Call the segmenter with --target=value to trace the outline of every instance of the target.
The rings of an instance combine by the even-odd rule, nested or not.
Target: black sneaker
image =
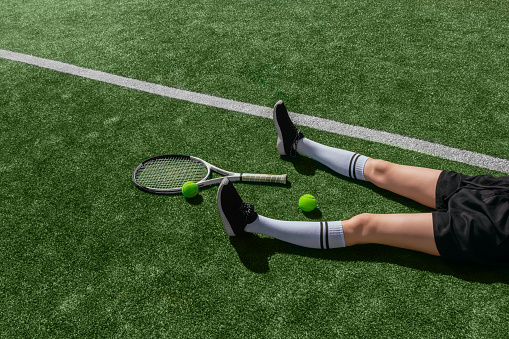
[[[298,154],[296,150],[298,141],[305,136],[295,127],[288,114],[288,112],[282,100],[280,100],[274,105],[273,116],[273,120],[278,134],[277,145],[277,150],[280,155],[289,155],[294,157]]]
[[[246,233],[244,229],[247,224],[251,223],[257,219],[258,215],[254,210],[253,204],[243,202],[242,198],[238,194],[232,183],[226,178],[224,178],[218,190],[217,201],[218,210],[224,225],[226,233],[230,236],[238,236]]]

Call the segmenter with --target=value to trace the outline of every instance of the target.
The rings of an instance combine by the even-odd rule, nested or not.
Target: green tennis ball
[[[182,194],[187,198],[191,198],[195,197],[198,193],[199,189],[196,183],[190,181],[185,183],[184,184],[182,187]]]
[[[315,197],[313,195],[309,194],[304,194],[306,195],[301,196],[299,200],[299,206],[303,212],[310,212],[314,210],[317,206],[317,202]]]

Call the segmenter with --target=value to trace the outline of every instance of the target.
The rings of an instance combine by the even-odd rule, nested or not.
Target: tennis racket
[[[174,194],[181,193],[182,185],[189,181],[197,183],[198,187],[203,187],[220,183],[225,177],[209,179],[212,171],[227,177],[230,181],[286,184],[287,174],[279,175],[240,173],[231,172],[221,169],[199,158],[185,155],[162,155],[148,159],[143,162],[134,170],[132,178],[135,185],[140,189],[147,192],[161,194]]]

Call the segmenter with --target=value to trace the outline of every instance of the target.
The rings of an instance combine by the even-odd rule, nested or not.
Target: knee
[[[394,165],[393,163],[387,161],[376,159],[369,159],[366,165],[365,172],[364,174],[366,179],[370,182],[374,183],[378,185],[382,184],[385,182],[388,175]]]
[[[373,214],[368,213],[364,213],[353,217],[349,220],[343,221],[343,229],[345,237],[345,241],[347,246],[358,244],[369,243],[369,237],[374,231],[374,223]]]

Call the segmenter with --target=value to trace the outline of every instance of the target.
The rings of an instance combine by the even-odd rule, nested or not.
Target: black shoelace
[[[239,209],[242,215],[244,216],[246,223],[249,223],[253,218],[254,213],[255,215],[254,206],[255,205],[248,203],[244,202],[243,201],[239,207]]]
[[[297,153],[296,148],[297,150],[297,145],[299,140],[303,138],[303,134],[302,134],[300,129],[296,129],[294,126],[294,130],[296,131],[294,142],[293,140],[290,151],[290,156],[292,157],[296,157]]]

